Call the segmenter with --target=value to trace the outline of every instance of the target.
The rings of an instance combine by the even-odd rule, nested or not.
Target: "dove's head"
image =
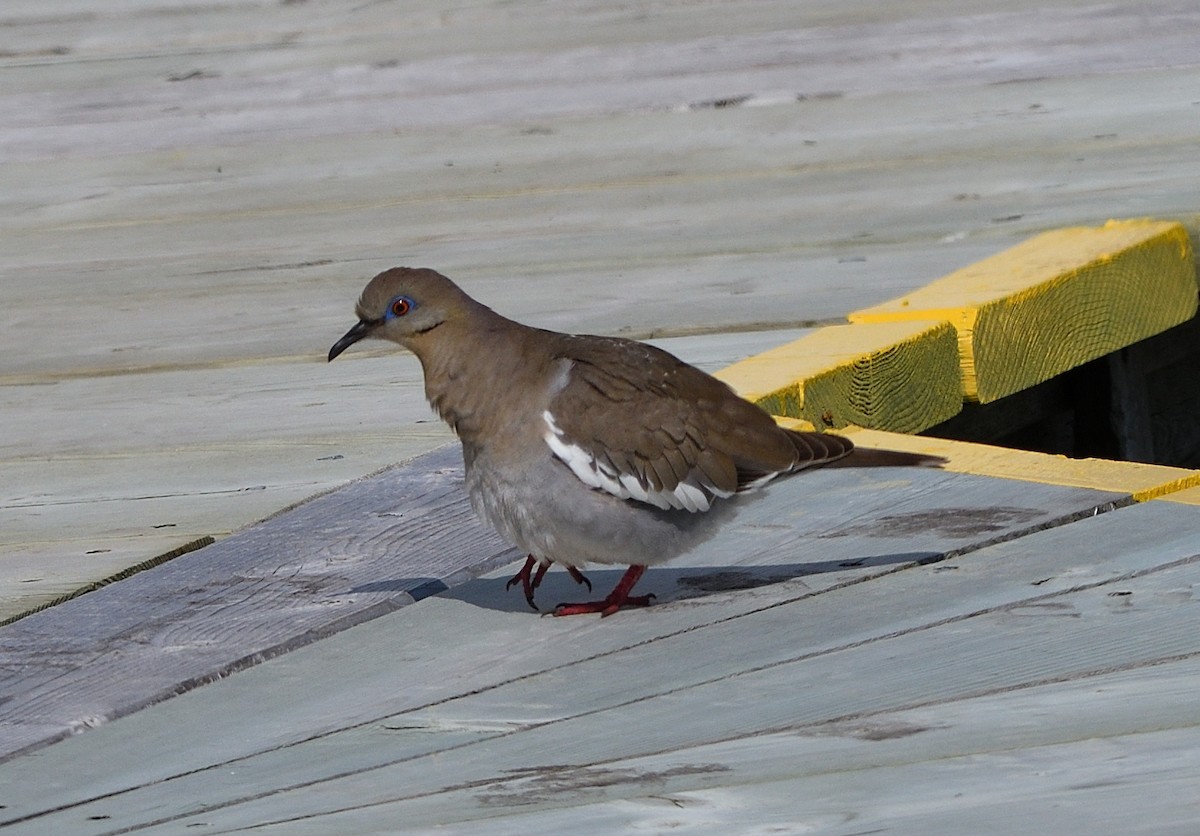
[[[387,339],[414,350],[417,344],[434,335],[438,328],[449,322],[465,319],[485,309],[444,276],[432,269],[396,267],[376,275],[363,290],[356,307],[359,320],[329,351],[328,359],[332,361],[348,347],[365,338]]]

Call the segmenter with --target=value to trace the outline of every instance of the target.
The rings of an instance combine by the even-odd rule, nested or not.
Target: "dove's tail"
[[[827,467],[943,467],[949,460],[940,456],[883,449],[873,449],[857,447],[848,455],[831,463]]]

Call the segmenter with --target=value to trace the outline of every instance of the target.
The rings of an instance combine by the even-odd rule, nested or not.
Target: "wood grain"
[[[802,418],[821,428],[839,428],[851,425],[905,433],[918,432],[946,420],[962,409],[957,336],[949,321],[878,323],[847,326],[827,326],[797,340],[752,356],[718,372],[716,376],[774,415]]]
[[[852,322],[879,322],[947,317],[958,330],[964,396],[985,404],[1029,387],[1079,365],[1159,333],[1191,318],[1197,310],[1197,280],[1189,238],[1183,226],[1175,222],[1113,221],[1102,227],[1062,229],[1041,234],[1011,249],[947,275],[906,296],[849,314]]]

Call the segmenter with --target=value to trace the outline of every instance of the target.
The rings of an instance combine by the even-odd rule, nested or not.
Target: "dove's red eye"
[[[401,296],[396,298],[391,302],[390,309],[391,316],[396,317],[400,317],[405,315],[412,309],[413,305],[412,301],[408,297]]]

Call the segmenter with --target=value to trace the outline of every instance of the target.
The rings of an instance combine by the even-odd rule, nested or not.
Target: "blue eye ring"
[[[407,314],[416,307],[416,303],[410,298],[402,295],[394,298],[389,304],[387,311],[386,318],[388,319],[401,317]]]

